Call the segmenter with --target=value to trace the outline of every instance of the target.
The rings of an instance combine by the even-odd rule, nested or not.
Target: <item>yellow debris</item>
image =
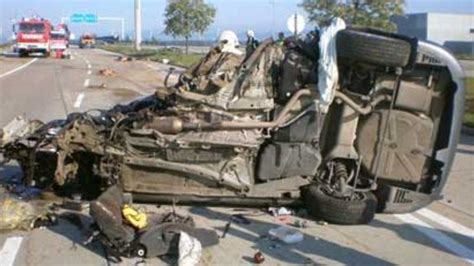
[[[147,226],[148,224],[147,214],[136,209],[131,206],[126,204],[127,205],[124,205],[122,209],[122,213],[125,219],[133,226],[139,229],[141,229]]]
[[[0,200],[0,231],[18,229],[27,230],[31,229],[31,226],[34,221],[39,215],[37,211],[32,204],[20,200],[12,197],[2,197]]]

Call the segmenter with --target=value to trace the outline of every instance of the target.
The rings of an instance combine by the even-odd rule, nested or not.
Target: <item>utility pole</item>
[[[135,48],[137,51],[141,50],[140,44],[142,39],[141,36],[141,0],[135,0]]]

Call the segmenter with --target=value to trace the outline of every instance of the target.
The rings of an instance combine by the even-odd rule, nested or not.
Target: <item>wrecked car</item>
[[[108,187],[118,184],[137,201],[185,204],[265,206],[304,205],[313,218],[340,224],[357,224],[370,222],[376,212],[396,213],[411,212],[441,198],[441,192],[448,178],[458,140],[464,100],[464,85],[462,69],[454,57],[440,46],[404,36],[369,29],[351,28],[339,25],[323,32],[320,40],[291,40],[283,49],[271,40],[265,41],[231,73],[209,78],[210,91],[182,75],[177,84],[148,97],[107,110],[92,110],[88,112],[71,114],[64,120],[45,123],[18,119],[2,130],[1,151],[6,160],[17,160],[23,169],[25,182],[64,193],[76,189],[94,198]]]

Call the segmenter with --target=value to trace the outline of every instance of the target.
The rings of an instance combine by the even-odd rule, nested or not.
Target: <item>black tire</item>
[[[368,224],[374,217],[377,206],[377,200],[374,194],[370,192],[359,192],[362,199],[350,201],[334,197],[323,191],[323,186],[318,184],[316,185],[312,185],[308,187],[304,194],[304,199],[309,213],[314,219],[326,221],[330,223],[347,225],[362,224]]]
[[[19,57],[27,57],[28,56],[28,52],[24,51],[25,50],[20,50],[19,53]]]
[[[409,41],[392,37],[360,31],[350,30],[343,30],[338,32],[336,41],[337,49],[337,56],[341,58],[347,59],[351,62],[359,62],[392,67],[404,67],[408,65],[412,49],[411,44]]]

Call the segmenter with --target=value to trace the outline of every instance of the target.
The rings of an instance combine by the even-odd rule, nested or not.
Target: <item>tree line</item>
[[[395,15],[402,15],[404,11],[405,0],[347,0],[343,1],[339,0],[302,0],[301,7],[307,12],[309,20],[314,22],[321,27],[327,25],[331,18],[336,17],[342,17],[349,25],[374,28],[390,31],[396,31],[396,25],[389,19]],[[216,8],[202,0],[174,0],[168,2],[165,12],[165,34],[169,35],[175,38],[184,38],[185,41],[186,53],[188,53],[189,40],[193,34],[203,34],[214,21],[216,13]]]

